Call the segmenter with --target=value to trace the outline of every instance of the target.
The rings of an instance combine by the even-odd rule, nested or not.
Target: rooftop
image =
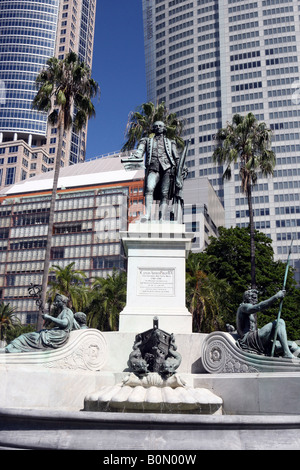
[[[104,157],[98,159],[68,166],[61,168],[58,183],[58,189],[67,189],[77,187],[84,187],[94,185],[110,184],[143,179],[144,177],[144,170],[140,170],[126,171],[121,161],[121,154]],[[28,193],[51,190],[53,185],[54,170],[36,176],[13,185],[8,186],[0,191],[0,196]]]

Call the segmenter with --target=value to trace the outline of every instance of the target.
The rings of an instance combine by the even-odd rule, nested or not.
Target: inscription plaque
[[[166,268],[138,268],[137,295],[158,296],[175,296],[175,268],[164,269]]]

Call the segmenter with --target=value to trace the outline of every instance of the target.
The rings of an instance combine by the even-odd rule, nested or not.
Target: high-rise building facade
[[[241,189],[238,168],[234,169],[231,181],[224,183],[222,179],[223,168],[212,163],[212,154],[215,147],[214,136],[219,127],[225,127],[235,113],[244,115],[251,111],[259,121],[264,121],[273,131],[272,149],[276,152],[277,160],[274,178],[259,178],[253,194],[254,210],[256,228],[267,234],[272,239],[275,256],[285,261],[292,238],[294,237],[292,259],[299,282],[300,234],[300,202],[299,198],[300,178],[300,78],[299,74],[300,42],[299,1],[293,0],[143,0],[144,33],[147,87],[147,98],[153,102],[164,101],[168,109],[185,121],[185,136],[192,139],[187,161],[190,179],[207,176],[224,205],[227,226],[247,226],[249,222],[247,201]]]
[[[74,267],[84,272],[86,276],[86,281],[89,285],[94,277],[105,277],[115,269],[126,270],[126,261],[119,232],[127,229],[127,224],[138,217],[138,212],[143,206],[143,171],[125,171],[118,155],[61,168],[55,211],[50,264],[62,267],[74,262]],[[28,290],[31,284],[41,285],[43,274],[53,176],[52,172],[42,174],[14,185],[8,186],[0,191],[0,300],[14,307],[22,323],[36,323],[38,309]]]
[[[49,164],[53,166],[57,148],[56,128],[47,125],[47,115],[32,109],[32,101],[37,91],[35,81],[38,74],[45,65],[48,58],[54,56],[63,59],[68,52],[73,51],[91,68],[92,60],[96,6],[96,0],[30,0],[26,2],[7,0],[0,0],[0,144],[24,143],[34,148],[42,147],[49,155]],[[83,161],[85,157],[86,140],[87,128],[79,133],[71,131],[65,137],[62,159],[62,166]],[[24,168],[23,176],[29,177],[28,169]],[[4,153],[5,145],[1,145]]]

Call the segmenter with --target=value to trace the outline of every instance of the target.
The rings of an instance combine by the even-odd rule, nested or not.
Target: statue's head
[[[246,303],[256,304],[258,300],[258,291],[255,289],[248,289],[248,290],[244,292],[243,298],[243,302]]]
[[[61,303],[65,305],[66,307],[69,301],[69,299],[65,296],[61,294],[57,294],[55,297],[54,302],[57,303]]]
[[[152,128],[155,134],[155,135],[159,135],[167,133],[166,132],[166,127],[164,123],[165,122],[159,121],[154,122],[154,123]]]
[[[74,316],[75,320],[81,325],[85,325],[86,323],[86,314],[82,312],[76,312]]]

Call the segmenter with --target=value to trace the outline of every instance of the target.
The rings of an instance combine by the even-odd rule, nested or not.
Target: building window
[[[9,164],[16,163],[17,161],[17,156],[13,156],[15,157],[8,157],[8,159],[7,163]]]
[[[64,248],[60,248],[61,247],[57,248],[52,248],[51,251],[51,259],[63,259],[64,257]]]
[[[9,286],[14,286],[15,284],[15,275],[11,274],[6,274],[6,285]]]
[[[15,180],[16,167],[10,167],[12,168],[7,168],[6,173],[5,185],[9,185],[14,184]]]

